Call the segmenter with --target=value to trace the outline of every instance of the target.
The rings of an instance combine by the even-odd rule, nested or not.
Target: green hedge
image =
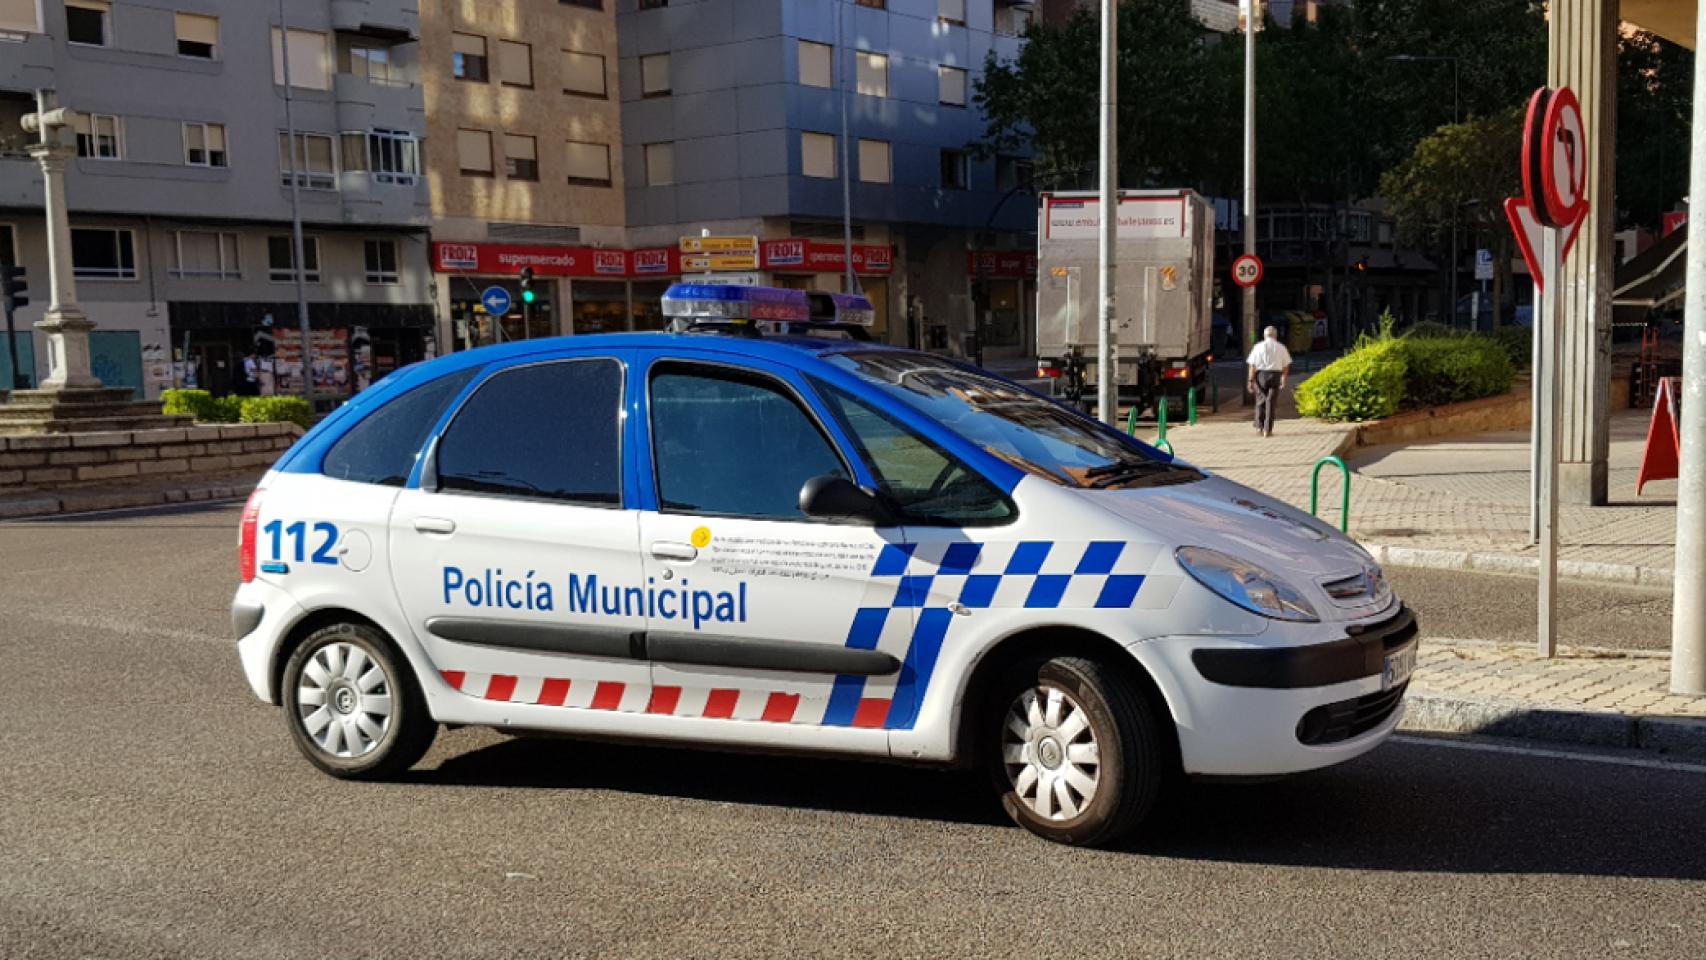
[[[1502,394],[1510,391],[1515,371],[1507,346],[1501,340],[1479,334],[1456,334],[1444,328],[1415,330],[1404,336],[1394,336],[1389,313],[1376,336],[1363,336],[1351,351],[1304,382],[1296,391],[1299,413],[1319,419],[1360,421],[1390,416],[1400,409],[1441,405]]]
[[[208,391],[196,389],[170,389],[162,392],[162,412],[166,414],[191,415],[198,423],[237,423],[294,422],[306,428],[312,424],[312,413],[306,401],[298,397],[241,397],[235,396],[213,397]]]
[[[1532,357],[1532,328],[1508,324],[1499,327],[1493,332],[1492,337],[1506,353],[1514,369],[1523,370],[1530,368]]]

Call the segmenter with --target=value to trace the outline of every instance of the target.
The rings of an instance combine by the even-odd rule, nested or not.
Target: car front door
[[[399,495],[391,517],[391,550],[399,600],[422,646],[449,685],[470,698],[549,707],[643,711],[649,697],[649,669],[632,655],[647,618],[637,597],[644,577],[637,551],[637,512],[627,508],[622,471],[626,369],[618,356],[586,356],[527,363],[497,370],[478,384],[428,449],[419,484]]]
[[[640,448],[648,454],[641,480],[648,503],[640,515],[640,540],[647,585],[647,655],[652,661],[656,711],[687,717],[870,728],[883,728],[914,622],[901,581],[871,577],[905,558],[898,529],[814,519],[800,512],[800,493],[807,480],[824,475],[860,479],[788,371],[762,364],[698,362],[659,356],[643,372],[647,408]]]

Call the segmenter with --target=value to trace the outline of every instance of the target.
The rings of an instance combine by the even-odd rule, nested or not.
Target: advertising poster
[[[311,331],[312,347],[313,384],[316,391],[328,394],[348,395],[351,391],[349,333],[348,329],[315,329]],[[277,328],[276,333],[274,390],[280,394],[295,394],[301,392],[302,356],[300,331],[290,328]]]

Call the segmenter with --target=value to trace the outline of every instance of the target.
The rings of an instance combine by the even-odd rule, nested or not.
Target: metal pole
[[[284,0],[279,0],[278,7],[280,38],[280,58],[282,71],[285,121],[287,140],[287,167],[292,218],[293,273],[301,344],[300,356],[303,396],[312,411],[316,401],[312,375],[312,348],[309,312],[305,292],[305,255],[296,160],[297,142],[294,128],[287,26]]]
[[[1546,278],[1548,289],[1543,299],[1544,310],[1536,309],[1534,322],[1536,334],[1544,333],[1546,339],[1543,414],[1543,502],[1540,511],[1540,554],[1538,624],[1538,654],[1543,657],[1554,657],[1556,652],[1559,529],[1559,488],[1558,471],[1561,406],[1559,392],[1560,323],[1562,240],[1560,229],[1546,228],[1543,232],[1543,262],[1548,264]]]
[[[1245,0],[1245,56],[1243,253],[1254,257],[1257,251],[1256,236],[1256,33],[1261,16],[1260,0]],[[1255,343],[1259,326],[1255,285],[1243,287],[1242,294],[1244,337],[1240,349],[1251,346]]]
[[[1098,417],[1110,425],[1117,422],[1117,375],[1114,357],[1113,330],[1115,319],[1116,273],[1115,249],[1118,223],[1117,144],[1117,0],[1104,0],[1102,10],[1100,92],[1101,108],[1100,125],[1101,167],[1100,171],[1099,290],[1097,374],[1098,378]]]
[[[1551,303],[1542,291],[1542,283],[1537,283],[1531,318],[1531,405],[1531,417],[1529,471],[1529,540],[1531,545],[1540,543],[1541,465],[1541,430],[1543,423],[1541,402],[1543,381],[1541,376],[1550,366],[1550,361],[1544,360],[1541,347],[1545,308]]]
[[[840,106],[841,139],[840,152],[843,210],[843,245],[845,274],[844,289],[849,293],[860,293],[853,258],[851,215],[851,194],[849,160],[849,144],[848,95],[844,76],[838,78],[841,82],[837,92]],[[842,0],[837,0],[836,9],[837,51],[842,50],[842,31],[843,10],[847,4]],[[852,55],[858,56],[856,49]],[[842,73],[846,73],[844,63]]]
[[[1678,429],[1680,444],[1673,612],[1671,692],[1691,696],[1706,695],[1706,340],[1700,333],[1706,329],[1706,296],[1690,296],[1685,304],[1683,366]],[[1706,71],[1695,71],[1690,180],[1692,194],[1706,197]],[[1686,280],[1692,291],[1706,291],[1706,245],[1690,246],[1687,253]],[[1698,29],[1706,29],[1706,3],[1698,9]]]

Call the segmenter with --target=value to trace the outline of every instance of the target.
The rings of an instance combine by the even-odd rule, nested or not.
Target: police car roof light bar
[[[662,299],[662,309],[665,316],[695,323],[734,323],[757,320],[800,322],[810,320],[811,312],[806,293],[800,290],[756,286],[677,283],[668,288]]]

